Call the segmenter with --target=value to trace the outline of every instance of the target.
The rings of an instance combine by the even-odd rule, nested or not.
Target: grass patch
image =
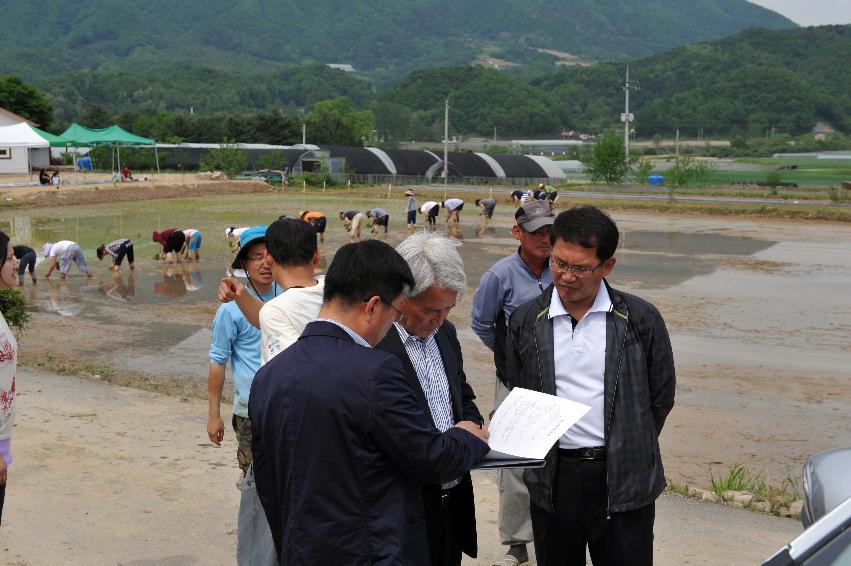
[[[670,491],[681,496],[686,497],[689,495],[689,485],[680,483],[671,478],[666,476],[667,488]]]
[[[754,510],[778,514],[783,509],[787,509],[793,501],[803,499],[803,493],[801,489],[799,479],[787,474],[779,485],[771,485],[766,481],[764,472],[755,472],[751,470],[744,464],[727,465],[725,472],[718,473],[711,467],[722,463],[716,462],[710,465],[710,476],[711,492],[715,494],[719,501],[724,501],[724,492],[749,492],[757,497],[748,507]],[[684,497],[696,497],[694,486],[678,482],[670,477],[666,477],[668,491]],[[770,507],[764,506],[766,501]],[[698,488],[697,492],[703,491]]]
[[[726,473],[716,476],[710,465],[710,475],[712,491],[720,498],[725,491],[748,491],[761,497],[765,498],[769,491],[769,487],[762,472],[754,474],[742,464],[737,464],[727,467]]]

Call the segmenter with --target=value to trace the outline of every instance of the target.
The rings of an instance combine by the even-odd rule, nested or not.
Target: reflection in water
[[[112,271],[112,282],[102,282],[98,287],[99,292],[110,298],[122,301],[128,301],[135,296],[135,270],[129,272],[127,284],[124,283],[123,274],[119,271]]]
[[[480,238],[493,237],[496,233],[496,229],[493,227],[488,225],[487,223],[482,223],[476,230],[476,235]]]
[[[460,240],[464,240],[464,235],[462,231],[460,226],[456,224],[450,224],[452,225],[447,225],[446,230],[446,235],[453,238]]]
[[[47,296],[47,301],[42,304],[45,310],[65,316],[73,316],[79,314],[82,310],[84,305],[81,297],[72,293],[68,287],[64,283],[55,282],[45,278],[48,287]],[[35,297],[35,287],[30,295]]]
[[[195,263],[193,265],[187,268],[184,274],[184,282],[185,282],[187,291],[198,291],[202,286],[202,282],[201,273]]]
[[[175,264],[169,264],[161,270],[162,280],[154,283],[153,289],[155,294],[163,295],[171,299],[176,299],[187,294],[188,291],[196,291],[202,287],[201,280],[201,274],[196,267],[177,263]]]

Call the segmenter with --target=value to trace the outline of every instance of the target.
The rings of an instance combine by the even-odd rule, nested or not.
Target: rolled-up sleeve
[[[210,362],[217,365],[225,366],[232,356],[233,348],[233,344],[236,337],[236,327],[234,322],[226,305],[221,305],[217,312],[212,325],[212,339],[209,354]]]
[[[471,327],[473,331],[489,349],[494,349],[496,341],[496,334],[495,325],[503,302],[502,298],[503,292],[501,279],[490,270],[482,276],[480,284],[473,297],[471,321]]]

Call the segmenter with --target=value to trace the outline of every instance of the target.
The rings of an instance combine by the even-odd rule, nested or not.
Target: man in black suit
[[[450,482],[461,477],[488,453],[487,432],[477,423],[462,420],[442,433],[422,409],[419,390],[408,380],[399,357],[373,348],[402,315],[399,306],[404,289],[414,284],[410,269],[398,253],[383,242],[373,240],[341,247],[326,274],[323,306],[318,319],[308,324],[299,340],[267,363],[254,377],[249,400],[256,485],[282,566],[309,564],[359,564],[423,566],[430,565],[421,484]]]
[[[475,396],[464,374],[462,355],[455,328],[446,318],[467,286],[463,262],[453,241],[443,236],[422,232],[408,237],[396,249],[408,264],[414,277],[414,283],[398,306],[403,315],[377,347],[398,356],[412,386],[418,390],[418,399],[424,414],[428,415],[438,430],[445,431],[461,420],[482,423],[483,419],[474,402]],[[468,472],[447,482],[423,484],[423,500],[432,566],[460,566],[463,552],[474,558],[477,554],[477,539],[472,481]]]

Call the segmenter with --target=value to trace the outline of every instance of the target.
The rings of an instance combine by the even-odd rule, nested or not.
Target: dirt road
[[[10,471],[3,525],[0,529],[0,563],[12,566],[71,565],[218,565],[234,563],[238,493],[235,487],[237,475],[232,434],[227,435],[222,449],[212,446],[205,437],[206,403],[202,400],[173,397],[59,375],[20,369],[18,377],[18,416],[13,438],[14,464]],[[801,531],[799,522],[664,495],[657,506],[656,563],[661,565],[704,564],[757,564]],[[484,566],[501,553],[496,530],[496,488],[491,475],[475,473],[480,552],[479,560],[466,559],[464,565]]]

